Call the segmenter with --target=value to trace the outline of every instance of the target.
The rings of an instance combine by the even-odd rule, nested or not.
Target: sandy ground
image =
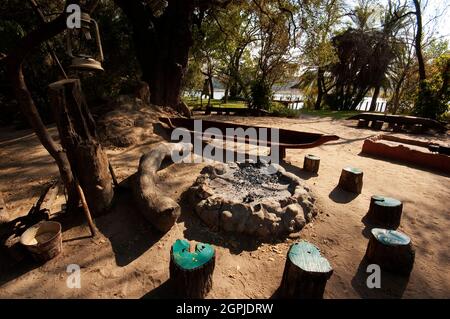
[[[162,170],[160,187],[182,203],[182,216],[176,225],[165,235],[158,235],[136,211],[127,191],[119,193],[110,214],[95,219],[101,234],[95,239],[87,238],[89,231],[82,218],[75,216],[64,216],[63,254],[42,266],[27,260],[11,267],[4,258],[0,260],[0,298],[160,298],[173,296],[168,283],[170,245],[179,238],[211,243],[216,246],[217,256],[212,290],[208,298],[271,298],[279,286],[289,245],[302,238],[318,246],[334,268],[334,273],[326,287],[325,298],[450,298],[450,292],[450,230],[450,181],[449,176],[397,163],[360,156],[363,140],[375,135],[375,131],[354,129],[349,122],[309,117],[295,119],[220,117],[216,116],[212,118],[240,123],[285,127],[289,129],[339,135],[341,139],[311,150],[288,150],[286,168],[304,179],[317,195],[321,212],[313,223],[309,224],[297,237],[278,242],[261,243],[251,238],[210,232],[180,199],[184,191],[192,184],[204,164],[177,164]],[[410,235],[416,248],[416,260],[410,279],[382,273],[382,289],[369,290],[366,286],[366,264],[363,259],[367,245],[367,229],[361,220],[365,215],[369,206],[370,197],[376,193],[400,199],[404,204],[404,214],[400,230]],[[4,195],[8,208],[16,217],[26,214],[50,180],[57,176],[57,169],[52,160],[33,134],[28,131],[0,129],[0,190]],[[108,149],[108,154],[120,180],[124,180],[136,171],[140,155],[148,149],[158,138],[153,138],[143,144],[121,149]],[[362,195],[354,196],[336,189],[341,169],[348,165],[359,167],[364,170],[364,186]],[[319,176],[311,176],[301,171],[304,155],[312,153],[321,157]],[[81,289],[68,289],[66,283],[68,276],[66,267],[70,264],[81,265]],[[448,143],[449,137],[434,138],[421,137]],[[65,197],[60,196],[56,204],[59,211]]]

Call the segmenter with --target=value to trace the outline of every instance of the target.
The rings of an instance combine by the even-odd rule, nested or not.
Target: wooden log
[[[322,299],[327,281],[332,276],[333,271],[327,259],[321,256],[319,249],[315,246],[306,241],[302,241],[291,246],[287,256],[282,280],[279,291],[281,298],[312,299]]]
[[[371,126],[372,129],[377,130],[381,130],[384,124],[384,122],[382,121],[372,121]]]
[[[370,121],[361,119],[358,122],[358,123],[357,127],[360,128],[368,128],[370,123]]]
[[[361,169],[351,167],[347,167],[342,170],[339,182],[339,187],[346,191],[354,193],[359,194],[362,192],[363,182],[363,173]]]
[[[170,279],[181,297],[189,298],[204,298],[208,294],[212,287],[212,280],[215,264],[215,250],[210,244],[197,243],[194,253],[189,251],[190,245],[188,241],[184,240],[177,240],[172,246],[170,260]]]
[[[317,174],[319,170],[320,162],[320,158],[316,156],[312,155],[306,155],[304,159],[304,170],[308,172],[315,173]]]
[[[157,145],[152,150],[141,157],[137,174],[137,181],[133,188],[134,198],[141,213],[161,232],[167,232],[174,225],[180,214],[180,206],[172,199],[164,195],[157,186],[157,171],[159,170],[163,160],[172,158],[176,154],[182,152],[184,153],[192,149],[192,144],[184,144],[180,143],[174,144],[164,142]]]
[[[412,245],[411,240],[408,236],[398,231],[375,228],[371,230],[371,235],[366,252],[366,258],[370,263],[379,265],[382,270],[384,270],[395,273],[408,276],[411,272],[413,268],[415,257],[415,251]]]
[[[83,96],[79,79],[69,79],[56,82],[49,85],[49,95],[62,145],[66,151],[74,175],[79,182],[85,192],[87,202],[93,214],[96,215],[100,214],[110,207],[114,193],[112,185],[112,179],[109,170],[109,162],[106,154],[101,146],[96,132],[95,123]]]
[[[400,226],[402,214],[403,207],[403,203],[399,200],[387,197],[375,195],[376,196],[372,196],[369,209],[367,216],[368,221],[372,224],[382,228],[391,229],[396,229]]]

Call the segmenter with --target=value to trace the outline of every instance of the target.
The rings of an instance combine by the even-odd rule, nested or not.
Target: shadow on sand
[[[367,273],[367,267],[369,266],[369,262],[364,257],[360,264],[356,273],[351,282],[352,285],[355,290],[360,296],[361,298],[368,299],[398,299],[402,298],[405,291],[407,287],[409,281],[409,277],[393,274],[385,271],[381,271],[381,288],[377,289],[377,288],[372,289],[368,288],[367,284],[368,278],[372,273]]]
[[[336,203],[341,204],[347,204],[351,202],[356,199],[359,195],[360,194],[356,194],[348,192],[343,190],[337,186],[331,191],[331,192],[328,197]]]

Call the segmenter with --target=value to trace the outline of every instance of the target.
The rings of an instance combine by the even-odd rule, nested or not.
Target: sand
[[[21,298],[154,298],[171,297],[171,292],[167,284],[170,246],[178,238],[211,243],[216,247],[217,257],[212,290],[207,298],[271,298],[280,284],[287,251],[292,243],[301,239],[307,240],[319,247],[334,269],[334,273],[326,287],[325,298],[450,298],[450,252],[448,248],[450,237],[450,176],[398,163],[360,156],[362,145],[366,138],[377,135],[374,131],[354,128],[350,122],[304,116],[300,119],[252,118],[213,116],[212,120],[224,120],[248,124],[278,126],[289,129],[339,135],[341,139],[311,150],[288,150],[286,169],[303,178],[316,194],[321,214],[299,234],[280,242],[260,243],[249,237],[212,232],[200,222],[187,205],[182,202],[182,216],[176,225],[165,235],[157,234],[135,210],[128,192],[121,193],[111,213],[95,220],[101,234],[95,239],[87,238],[89,230],[81,216],[67,216],[63,226],[63,254],[42,266],[27,262],[9,269],[4,258],[0,258],[0,297]],[[371,196],[376,194],[397,198],[404,202],[404,213],[400,230],[409,235],[416,248],[416,261],[410,278],[403,278],[386,273],[382,273],[382,288],[371,290],[366,287],[366,264],[362,261],[368,241],[368,231],[362,220],[368,209]],[[26,214],[46,185],[57,176],[57,167],[32,133],[2,128],[0,132],[0,189],[8,206],[14,217]],[[178,201],[202,170],[204,164],[177,164],[160,171],[161,182],[159,186]],[[120,182],[136,172],[140,155],[158,139],[157,135],[127,148],[109,148],[107,151]],[[336,188],[342,168],[347,166],[358,167],[364,171],[364,187],[361,195],[353,196]],[[314,154],[322,158],[318,177],[302,172],[303,159],[306,154]],[[74,263],[81,266],[81,289],[69,289],[65,283],[69,275],[66,271],[68,265]],[[424,136],[420,139],[450,143],[448,136],[439,137]],[[54,208],[57,212],[64,202],[64,196],[60,196]],[[56,135],[56,130],[52,127],[51,132]]]

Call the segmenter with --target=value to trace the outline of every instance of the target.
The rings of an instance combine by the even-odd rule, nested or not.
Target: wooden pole
[[[91,214],[88,206],[86,200],[83,190],[77,180],[76,181],[76,187],[82,204],[83,210],[84,213],[88,223],[88,225],[90,229],[92,237],[95,237],[96,233],[96,230]]]

